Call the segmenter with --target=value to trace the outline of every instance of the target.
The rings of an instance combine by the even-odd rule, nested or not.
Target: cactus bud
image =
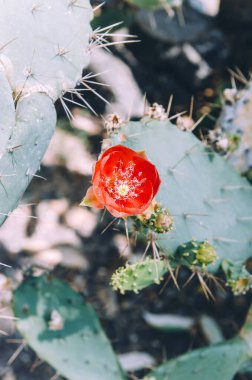
[[[244,265],[240,266],[228,260],[225,260],[222,264],[222,268],[226,276],[226,285],[230,287],[231,287],[232,291],[234,295],[242,295],[247,294],[248,290],[252,288],[252,275],[249,273]]]
[[[189,116],[178,116],[177,121],[176,119],[176,124],[179,129],[183,131],[188,132],[192,131],[194,129],[195,123],[193,119]]]
[[[174,258],[178,265],[184,265],[190,268],[190,269],[197,268],[205,269],[207,265],[214,264],[217,259],[217,255],[214,247],[206,241],[201,242],[199,241],[191,241],[186,243],[179,246],[175,253],[175,257]]]
[[[166,120],[168,119],[168,115],[163,106],[158,104],[159,103],[154,103],[154,104],[146,109],[145,112],[144,116],[148,117],[151,119],[162,121]]]
[[[107,130],[108,135],[110,135],[119,132],[121,128],[125,125],[125,121],[122,119],[120,115],[116,114],[109,114],[106,119],[104,125],[105,129]]]
[[[197,250],[196,257],[196,261],[202,265],[208,265],[213,263],[216,261],[217,257],[215,248],[206,241],[199,245],[199,246]]]
[[[160,213],[158,214],[154,223],[154,231],[158,233],[164,233],[170,231],[173,227],[173,223],[174,223],[173,219],[170,214],[166,209],[162,209]]]
[[[216,129],[209,131],[208,138],[208,142],[211,147],[217,151],[217,152],[226,154],[227,153],[231,153],[235,151],[238,147],[240,142],[240,137],[238,134],[234,134],[223,132],[220,128],[216,128]]]
[[[138,228],[138,229],[142,229],[143,228],[149,230],[151,230],[157,233],[165,233],[171,231],[173,228],[173,224],[174,222],[172,217],[167,209],[163,208],[160,204],[155,201],[153,201],[148,209],[143,213],[135,217],[135,221]]]

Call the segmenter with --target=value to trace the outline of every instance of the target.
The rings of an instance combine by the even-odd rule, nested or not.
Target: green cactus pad
[[[55,100],[60,96],[62,91],[75,87],[77,81],[81,79],[83,67],[87,66],[89,59],[88,49],[89,37],[91,32],[90,21],[93,15],[89,0],[45,0],[41,1],[27,0],[0,0],[0,47],[5,46],[0,52],[0,54],[10,61],[12,68],[11,84],[15,94],[28,94],[41,91],[46,93]]]
[[[155,369],[142,380],[203,380],[232,380],[234,376],[239,370],[241,367],[249,358],[248,345],[243,341],[239,339],[230,341],[206,348],[195,350],[187,354],[181,356],[166,363]]]
[[[179,245],[192,240],[202,241],[207,240],[214,247],[219,258],[215,265],[211,266],[211,270],[215,271],[223,260],[228,258],[235,263],[244,263],[252,254],[252,186],[236,172],[226,160],[207,148],[191,132],[182,132],[168,121],[160,121],[146,120],[141,122],[133,122],[122,128],[123,135],[127,137],[126,145],[137,151],[145,151],[149,159],[156,165],[162,180],[161,187],[156,198],[163,206],[169,210],[174,219],[174,230],[157,237],[160,248],[168,255],[173,254]],[[120,140],[120,134],[114,137],[114,143],[118,144]]]
[[[143,380],[211,380],[233,380],[235,374],[241,370],[251,359],[251,345],[252,337],[251,333],[252,329],[252,308],[250,308],[244,325],[237,337],[211,346],[210,347],[198,349],[180,356],[165,363],[150,372]]]
[[[14,104],[12,96],[12,91],[3,69],[1,66],[1,59],[0,62],[0,90],[1,88],[0,95],[1,112],[0,125],[0,160],[5,150],[11,133],[11,129],[14,124],[15,120],[15,113]]]
[[[145,260],[139,261],[133,264],[126,264],[126,266],[118,268],[116,272],[112,275],[111,284],[115,290],[119,290],[122,295],[126,291],[134,291],[136,294],[140,290],[154,283],[159,285],[164,275],[169,269],[168,261],[164,260],[146,258]]]
[[[74,291],[65,283],[46,276],[41,277],[31,277],[26,279],[14,293],[13,307],[15,315],[18,318],[17,323],[17,327],[30,347],[34,349],[38,356],[53,366],[58,373],[69,380],[84,380],[82,379],[95,380],[99,379],[108,380],[121,380],[125,378],[119,365],[109,342],[102,329],[98,319],[92,308],[83,300],[82,296]],[[54,313],[56,317],[54,326],[52,319]],[[62,320],[57,325],[57,316]]]
[[[73,91],[77,83],[81,81],[83,69],[88,65],[90,53],[89,48],[89,42],[91,31],[90,20],[92,19],[93,13],[89,0],[45,0],[41,1],[27,0],[0,0],[0,102],[1,106],[0,133],[0,225],[18,204],[26,188],[38,169],[43,156],[53,134],[56,122],[56,114],[53,103],[67,91]]]
[[[38,169],[43,156],[46,150],[52,136],[56,122],[56,115],[55,108],[50,98],[43,94],[35,94],[20,101],[19,100],[16,112],[16,124],[13,130],[5,153],[0,160],[0,179],[1,183],[0,190],[0,224],[4,221],[9,214],[18,204],[26,188]]]

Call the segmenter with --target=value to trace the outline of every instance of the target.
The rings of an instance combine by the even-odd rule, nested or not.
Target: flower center
[[[127,195],[130,189],[130,188],[127,184],[123,183],[124,184],[119,185],[117,189],[116,189],[118,194],[123,197]]]
[[[143,191],[142,185],[147,181],[143,176],[142,172],[135,173],[134,171],[135,167],[135,163],[131,161],[124,167],[122,160],[116,163],[116,164],[110,176],[106,177],[102,175],[102,181],[108,193],[118,202],[123,201],[127,201],[130,199],[134,199],[138,197]]]

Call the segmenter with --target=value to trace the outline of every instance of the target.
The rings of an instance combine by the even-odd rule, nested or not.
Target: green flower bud
[[[210,244],[210,243],[206,241],[204,242],[198,246],[196,256],[196,261],[203,266],[215,263],[217,259],[217,256],[215,248],[211,245]]]
[[[222,264],[222,268],[225,273],[226,277],[226,285],[230,287],[231,287],[232,291],[234,295],[242,295],[247,294],[248,290],[252,288],[252,276],[247,270],[245,266],[245,265],[240,266],[238,263],[238,265],[228,260],[225,260]]]
[[[204,269],[207,265],[214,264],[218,258],[214,247],[210,243],[206,241],[200,242],[202,241],[194,241],[194,240],[181,245],[180,245],[176,251],[174,258],[178,265],[184,265],[192,269],[197,267]]]
[[[136,225],[139,226],[139,229],[143,229],[142,228],[146,229],[151,230],[157,233],[164,233],[168,232],[173,229],[173,223],[174,223],[173,219],[168,210],[164,208],[158,203],[154,201],[150,206],[143,214],[139,215],[135,218]]]

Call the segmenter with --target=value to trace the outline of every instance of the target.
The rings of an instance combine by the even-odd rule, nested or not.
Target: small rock
[[[75,232],[69,228],[59,223],[60,217],[66,210],[68,206],[68,202],[63,199],[60,200],[46,201],[42,201],[37,207],[37,212],[38,218],[34,233],[31,236],[26,238],[23,245],[23,248],[28,251],[40,251],[49,249],[58,245],[68,245],[76,247],[81,247],[81,242],[79,238]]]
[[[92,211],[91,211],[86,208],[76,207],[72,207],[65,215],[65,221],[68,227],[72,228],[73,229],[78,232],[81,236],[86,237],[90,237],[94,231],[97,225],[97,219],[98,215]]]
[[[143,115],[144,105],[143,95],[140,90],[136,81],[129,67],[120,59],[102,49],[94,49],[92,53],[92,58],[90,66],[95,73],[101,73],[99,76],[103,82],[110,86],[110,90],[113,95],[113,102],[107,106],[107,114],[112,112],[120,115],[124,118],[128,118],[129,116],[140,117]],[[109,68],[109,71],[104,71],[104,68]]]
[[[12,295],[13,285],[11,279],[2,274],[0,274],[0,306],[3,306],[10,305],[12,299]]]
[[[215,17],[219,13],[220,7],[220,0],[188,0],[190,5],[199,12],[206,15],[210,17]]]
[[[129,352],[131,353],[126,353],[118,355],[119,359],[119,363],[120,362],[123,369],[128,372],[141,370],[145,368],[151,368],[156,364],[155,360],[152,356],[147,353],[143,352]]]
[[[40,266],[47,267],[51,269],[58,265],[64,266],[64,267],[72,269],[76,269],[87,270],[88,268],[88,262],[79,250],[69,246],[61,246],[54,249],[50,249],[41,251],[36,254],[33,259],[33,264]]]
[[[195,322],[193,318],[170,314],[157,314],[146,312],[144,312],[143,317],[145,319],[146,323],[152,327],[162,331],[190,331],[193,326]]]
[[[91,136],[98,135],[100,134],[102,129],[100,125],[97,120],[90,116],[87,116],[83,110],[79,108],[75,108],[71,111],[74,117],[71,121],[71,123],[72,127],[85,132],[89,135]]]
[[[17,379],[15,374],[14,373],[12,369],[8,368],[7,372],[3,375],[4,376],[0,378],[3,380],[15,380]]]
[[[79,138],[68,133],[64,132],[60,130],[56,130],[43,161],[43,164],[47,166],[56,166],[54,165],[65,166],[69,170],[78,173],[82,175],[92,175],[92,168],[95,162],[95,160],[87,150],[86,150],[84,145]]]
[[[18,206],[20,207],[13,212],[6,221],[1,227],[0,232],[0,241],[10,253],[17,253],[22,250],[24,241],[26,237],[28,222],[29,224],[31,213],[31,208],[28,206]],[[15,238],[12,237],[15,235]]]
[[[123,257],[129,259],[130,256],[132,256],[132,251],[126,236],[122,234],[117,234],[113,239],[113,241],[121,257]]]

